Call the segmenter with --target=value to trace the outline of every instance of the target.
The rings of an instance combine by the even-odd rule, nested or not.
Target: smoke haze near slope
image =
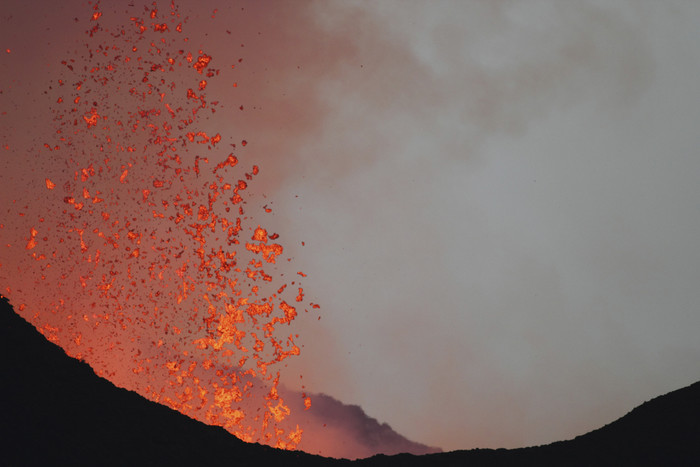
[[[322,361],[313,341],[307,343],[305,382],[345,401],[357,403],[410,438],[445,448],[521,446],[572,437],[609,421],[645,399],[694,381],[699,348],[695,342],[698,258],[692,239],[698,231],[698,191],[693,180],[698,167],[694,122],[700,109],[690,96],[697,94],[697,40],[691,32],[699,10],[677,2],[662,10],[649,2],[523,2],[441,2],[437,4],[380,2],[317,7],[316,16],[328,33],[356,46],[353,54],[321,75],[318,94],[329,107],[320,133],[302,141],[287,175],[289,191],[277,213],[287,227],[297,222],[315,226],[303,240],[316,254],[299,256],[309,271],[326,271],[314,279],[327,313],[321,323],[344,354],[340,368]]]
[[[515,447],[574,436],[614,419],[642,401],[693,381],[698,370],[697,313],[698,254],[693,242],[698,230],[697,143],[693,122],[698,122],[696,34],[698,8],[681,2],[577,2],[389,2],[342,2],[221,5],[206,39],[222,48],[211,52],[224,63],[240,57],[238,88],[226,90],[245,108],[216,121],[250,141],[246,153],[260,159],[261,173],[256,184],[260,206],[270,202],[274,212],[264,222],[281,233],[323,309],[323,320],[304,324],[305,347],[291,374],[303,373],[306,387],[356,405],[409,438],[448,449],[476,447]],[[17,45],[9,30],[2,36],[14,53],[28,47],[23,59],[32,70],[42,70],[44,46]],[[218,5],[199,1],[192,14],[208,15]],[[50,40],[59,52],[65,39],[55,33]],[[21,187],[6,184],[3,201]],[[2,128],[26,131],[4,119]],[[17,112],[32,115],[31,102]],[[18,138],[8,129],[2,137]]]

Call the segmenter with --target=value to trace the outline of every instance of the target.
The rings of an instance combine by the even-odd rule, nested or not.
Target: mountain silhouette
[[[283,451],[262,445],[243,442],[220,427],[210,426],[185,416],[174,410],[146,399],[134,392],[117,387],[105,379],[98,377],[88,364],[67,356],[61,348],[45,339],[33,326],[14,312],[5,298],[0,298],[0,399],[4,406],[0,418],[0,465],[9,466],[43,465],[146,466],[209,465],[266,465],[279,462],[292,466],[327,465],[326,459],[301,452]]]
[[[700,381],[689,386],[655,398],[641,405],[619,419],[601,428],[567,441],[561,441],[542,446],[513,449],[477,449],[419,456],[402,454],[390,457],[380,456],[362,460],[362,466],[402,465],[410,466],[538,466],[700,466]]]
[[[311,410],[304,411],[303,399],[299,394],[283,389],[279,393],[284,395],[284,400],[296,415],[293,421],[303,427],[304,435],[297,449],[330,457],[352,459],[369,457],[378,453],[390,454],[409,453],[416,455],[443,452],[440,448],[431,447],[411,441],[395,431],[387,423],[382,423],[367,415],[360,406],[346,404],[326,394],[311,394],[312,404]]]
[[[110,382],[97,376],[88,364],[67,356],[61,348],[46,340],[32,325],[16,314],[3,296],[0,300],[0,397],[3,407],[0,417],[0,464],[7,466],[48,465],[98,465],[102,466],[153,465],[313,466],[318,465],[407,466],[596,465],[700,465],[700,382],[646,402],[615,422],[569,441],[562,441],[543,446],[515,449],[479,449],[420,455],[409,454],[381,455],[355,461],[326,458],[297,451],[282,451],[267,446],[241,441],[220,427],[210,426],[187,417],[169,408],[147,400],[136,393],[115,386]]]

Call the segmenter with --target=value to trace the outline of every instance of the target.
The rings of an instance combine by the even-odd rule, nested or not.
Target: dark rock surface
[[[639,465],[700,465],[700,382],[649,401],[613,423],[569,441],[556,442],[545,446],[506,450],[482,449],[423,455],[402,454],[391,456],[380,455],[357,461],[335,460],[298,452],[281,451],[265,446],[242,442],[221,428],[206,425],[146,399],[96,376],[89,365],[67,356],[61,348],[49,342],[30,324],[14,312],[3,297],[0,303],[0,395],[4,407],[0,415],[0,466],[47,465],[169,465],[295,466],[334,465],[469,466],[534,465],[600,466]]]
[[[128,466],[227,465],[246,466],[287,465],[294,466],[328,465],[329,459],[300,452],[281,451],[262,445],[245,443],[219,427],[210,426],[185,416],[169,408],[147,400],[134,392],[123,389],[96,375],[88,364],[67,356],[60,347],[46,340],[32,325],[16,314],[5,299],[0,299],[0,397],[4,405],[0,419],[0,466],[57,465]]]

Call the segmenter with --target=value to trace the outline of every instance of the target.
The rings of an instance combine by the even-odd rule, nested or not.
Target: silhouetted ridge
[[[221,428],[206,425],[121,388],[95,375],[89,365],[68,357],[62,349],[46,340],[34,327],[15,313],[4,298],[0,298],[0,399],[4,403],[0,418],[0,466],[50,465],[163,465],[302,466],[355,464],[373,466],[630,466],[700,466],[700,382],[648,401],[613,423],[571,440],[558,442],[544,446],[507,450],[480,449],[423,455],[400,454],[391,456],[381,455],[355,461],[330,459],[299,452],[280,451],[266,446],[244,443]],[[394,434],[392,430],[365,416],[360,407],[344,405],[343,411],[357,412],[356,420],[369,420],[371,427],[356,427],[361,432]],[[338,407],[337,401],[327,396],[315,399],[315,403]]]
[[[641,463],[653,463],[657,465],[683,465],[684,461],[694,459],[693,465],[700,465],[700,381],[689,386],[655,398],[643,404],[616,421],[582,436],[575,438],[572,442],[581,450],[588,448],[610,453],[621,452],[631,460],[636,460]]]
[[[369,447],[388,445],[396,446],[397,452],[406,452],[410,451],[416,454],[423,454],[441,452],[441,449],[431,447],[418,443],[412,442],[392,429],[387,423],[380,423],[374,418],[368,416],[360,406],[344,404],[331,396],[324,394],[315,394],[313,398],[313,404],[329,423],[345,421],[345,428],[353,431],[361,442]],[[348,424],[347,420],[352,420],[354,424]]]
[[[4,466],[49,465],[108,465],[121,466],[144,465],[256,465],[327,465],[331,460],[299,452],[280,451],[267,446],[245,443],[221,428],[206,425],[159,404],[149,401],[135,393],[115,386],[110,382],[97,376],[89,365],[67,356],[60,347],[49,342],[29,323],[15,313],[4,298],[0,298],[0,397],[4,406],[0,418],[1,443],[0,464]]]
[[[334,428],[317,428],[321,426],[335,427],[337,431],[333,434],[344,441],[338,445],[346,447],[345,451],[339,447],[324,452],[334,452],[333,457],[349,457],[350,453],[357,457],[368,457],[380,452],[389,455],[401,453],[410,453],[416,455],[443,452],[440,448],[432,447],[412,441],[398,433],[388,423],[381,423],[374,418],[367,415],[363,409],[357,405],[346,404],[326,394],[311,394],[312,410],[305,412],[301,409],[304,431],[312,440],[315,435],[322,438],[328,436],[327,432]],[[298,447],[305,448],[304,438]]]
[[[700,381],[689,386],[655,398],[643,404],[616,421],[572,440],[552,443],[548,445],[516,449],[477,449],[416,457],[405,455],[394,456],[398,465],[411,466],[448,465],[493,466],[700,466]],[[387,458],[376,456],[364,461],[363,465],[386,465]]]

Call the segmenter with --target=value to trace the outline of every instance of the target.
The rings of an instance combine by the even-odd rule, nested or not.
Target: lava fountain
[[[306,301],[302,284],[303,272],[286,279],[278,266],[285,258],[278,234],[269,232],[246,212],[248,187],[260,170],[244,154],[247,141],[209,129],[217,111],[229,104],[209,98],[212,81],[235,87],[236,62],[217,69],[217,58],[192,45],[186,33],[188,20],[175,4],[132,7],[126,18],[95,3],[83,15],[89,26],[77,51],[59,59],[61,67],[44,94],[52,122],[52,132],[33,134],[33,147],[19,157],[32,174],[23,182],[26,191],[7,204],[0,230],[3,239],[0,278],[13,305],[47,337],[115,383],[207,423],[221,425],[241,439],[291,449],[298,445],[303,430],[289,420],[291,411],[279,393],[280,364],[301,352],[289,323],[318,305]],[[23,149],[7,144],[2,149],[15,157]]]

